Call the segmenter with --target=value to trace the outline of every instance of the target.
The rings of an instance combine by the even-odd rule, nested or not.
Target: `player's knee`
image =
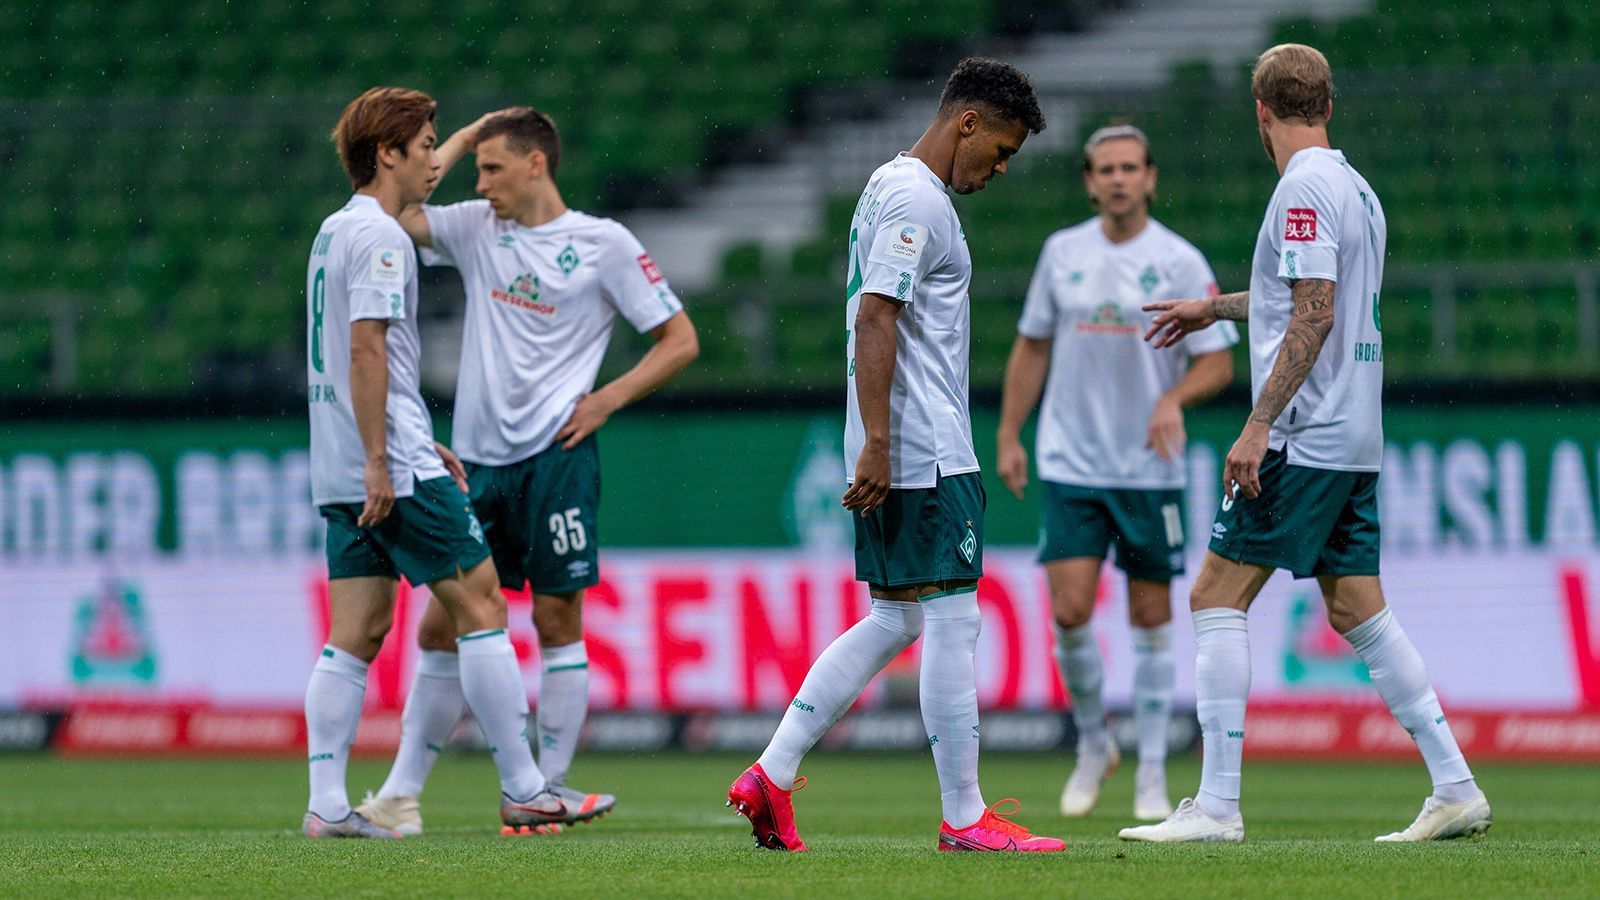
[[[1078,605],[1066,605],[1058,604],[1054,611],[1054,620],[1059,627],[1069,629],[1081,627],[1089,622],[1092,617],[1092,605],[1086,608]]]

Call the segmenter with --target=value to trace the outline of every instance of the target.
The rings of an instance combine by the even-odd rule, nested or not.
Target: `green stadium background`
[[[488,109],[530,102],[554,114],[566,140],[560,183],[571,206],[621,219],[684,206],[730,167],[759,160],[796,136],[821,137],[871,99],[907,94],[928,108],[949,66],[970,51],[1004,55],[1046,30],[1079,30],[1119,10],[1116,1],[825,0],[793,5],[770,0],[556,0],[537,9],[493,0],[401,0],[374,11],[350,0],[308,4],[69,0],[6,7],[0,55],[0,574],[49,563],[71,571],[72,515],[22,501],[21,471],[59,473],[61,498],[72,491],[74,456],[130,454],[150,462],[164,491],[153,555],[180,556],[174,475],[184,454],[288,453],[304,447],[304,259],[315,224],[349,194],[327,135],[343,103],[370,84],[398,82],[436,95],[445,133]],[[1588,566],[1595,554],[1600,342],[1600,95],[1600,12],[1580,0],[1508,4],[1384,1],[1339,21],[1282,20],[1270,39],[1308,41],[1327,51],[1339,82],[1332,137],[1381,192],[1391,228],[1384,307],[1389,441],[1416,489],[1404,550],[1492,567],[1504,552]],[[700,331],[703,355],[673,386],[616,418],[603,433],[605,547],[652,551],[812,546],[806,521],[825,521],[842,411],[843,235],[856,193],[828,196],[816,232],[782,253],[752,241],[723,248],[715,277],[681,293]],[[1225,289],[1241,285],[1273,174],[1253,131],[1245,63],[1178,62],[1156,88],[1074,92],[1081,130],[1125,118],[1149,131],[1163,178],[1153,214],[1204,250]],[[1088,215],[1079,177],[1081,132],[1025,148],[1010,176],[958,205],[975,259],[972,380],[979,458],[990,462],[999,386],[1028,277],[1045,236]],[[1235,388],[1190,419],[1198,460],[1217,459],[1245,414],[1248,363],[1240,347]],[[999,548],[1032,544],[1036,510],[1008,498],[989,474],[989,540]],[[1581,643],[1558,706],[1588,716],[1600,703],[1600,657]],[[452,274],[428,273],[423,284],[425,318],[450,315]],[[644,348],[643,338],[618,332],[601,378],[621,373]],[[110,538],[87,537],[96,566],[122,566]],[[449,385],[429,382],[442,435],[449,434]],[[1190,533],[1206,530],[1208,485],[1194,487]],[[435,200],[469,198],[471,177],[452,173]]]

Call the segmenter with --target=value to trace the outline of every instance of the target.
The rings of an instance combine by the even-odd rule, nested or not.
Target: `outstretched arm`
[[[1145,312],[1158,312],[1145,336],[1145,340],[1153,343],[1157,349],[1172,346],[1188,334],[1203,329],[1222,319],[1241,321],[1247,320],[1249,312],[1249,295],[1247,291],[1198,300],[1173,300],[1152,302],[1141,307]]]
[[[570,418],[555,438],[568,451],[602,427],[610,415],[665,385],[698,356],[699,348],[696,330],[686,312],[680,310],[664,323],[649,332],[654,344],[634,367],[603,387],[580,398]]]
[[[1225,494],[1234,496],[1234,485],[1249,499],[1260,493],[1259,467],[1268,446],[1271,424],[1282,414],[1313,368],[1334,325],[1335,283],[1324,279],[1300,279],[1291,284],[1293,307],[1291,317],[1274,365],[1263,386],[1241,436],[1227,455],[1223,477]]]

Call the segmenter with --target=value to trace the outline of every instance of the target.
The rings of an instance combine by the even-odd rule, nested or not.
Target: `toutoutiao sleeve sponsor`
[[[374,319],[397,320],[406,318],[405,295],[409,267],[413,265],[413,245],[397,224],[391,228],[377,227],[363,228],[350,238],[345,269],[347,280],[346,291],[351,321]]]
[[[1285,179],[1272,226],[1279,257],[1278,277],[1285,281],[1307,279],[1338,280],[1338,244],[1342,226],[1339,200],[1323,179],[1313,174],[1297,174]]]
[[[1027,290],[1023,309],[1018,325],[1018,334],[1033,339],[1045,339],[1054,337],[1057,321],[1057,303],[1052,291],[1053,255],[1059,248],[1059,242],[1053,238],[1045,242]]]
[[[919,288],[927,274],[935,268],[946,252],[943,240],[935,234],[934,228],[945,225],[949,213],[938,204],[945,199],[931,190],[920,190],[913,187],[897,190],[885,198],[877,214],[877,224],[867,244],[861,292],[877,294],[907,303],[915,302]]]
[[[665,277],[635,236],[623,226],[616,224],[606,235],[600,274],[604,297],[639,332],[647,332],[661,325],[683,309],[683,304],[673,292]]]

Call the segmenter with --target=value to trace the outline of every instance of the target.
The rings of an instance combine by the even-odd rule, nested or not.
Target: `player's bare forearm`
[[[887,448],[889,441],[890,406],[889,401],[896,362],[896,320],[902,308],[897,302],[877,294],[863,294],[856,321],[854,370],[858,405],[868,446]]]
[[[1039,401],[1048,372],[1053,341],[1049,338],[1038,339],[1019,334],[1015,340],[1008,360],[1003,383],[1002,405],[998,436],[1002,440],[1018,440],[1021,430],[1029,415]]]
[[[388,324],[387,320],[359,320],[351,324],[350,392],[352,405],[358,431],[368,462],[386,461],[386,409],[389,374],[387,366],[386,339]]]
[[[605,393],[618,410],[639,400],[667,384],[700,355],[697,332],[686,312],[680,311],[650,332],[653,344],[643,357],[628,371],[603,387],[598,393]]]
[[[1217,350],[1192,357],[1186,372],[1167,394],[1181,407],[1186,408],[1205,402],[1215,396],[1232,382],[1233,376],[1232,352],[1228,350]]]
[[[1214,318],[1238,321],[1248,321],[1249,309],[1249,291],[1244,291],[1212,297],[1211,308]]]
[[[1249,423],[1270,426],[1281,414],[1310,373],[1334,324],[1334,302],[1336,286],[1333,282],[1320,279],[1302,279],[1292,283],[1293,311],[1273,368],[1265,383],[1249,418]]]

